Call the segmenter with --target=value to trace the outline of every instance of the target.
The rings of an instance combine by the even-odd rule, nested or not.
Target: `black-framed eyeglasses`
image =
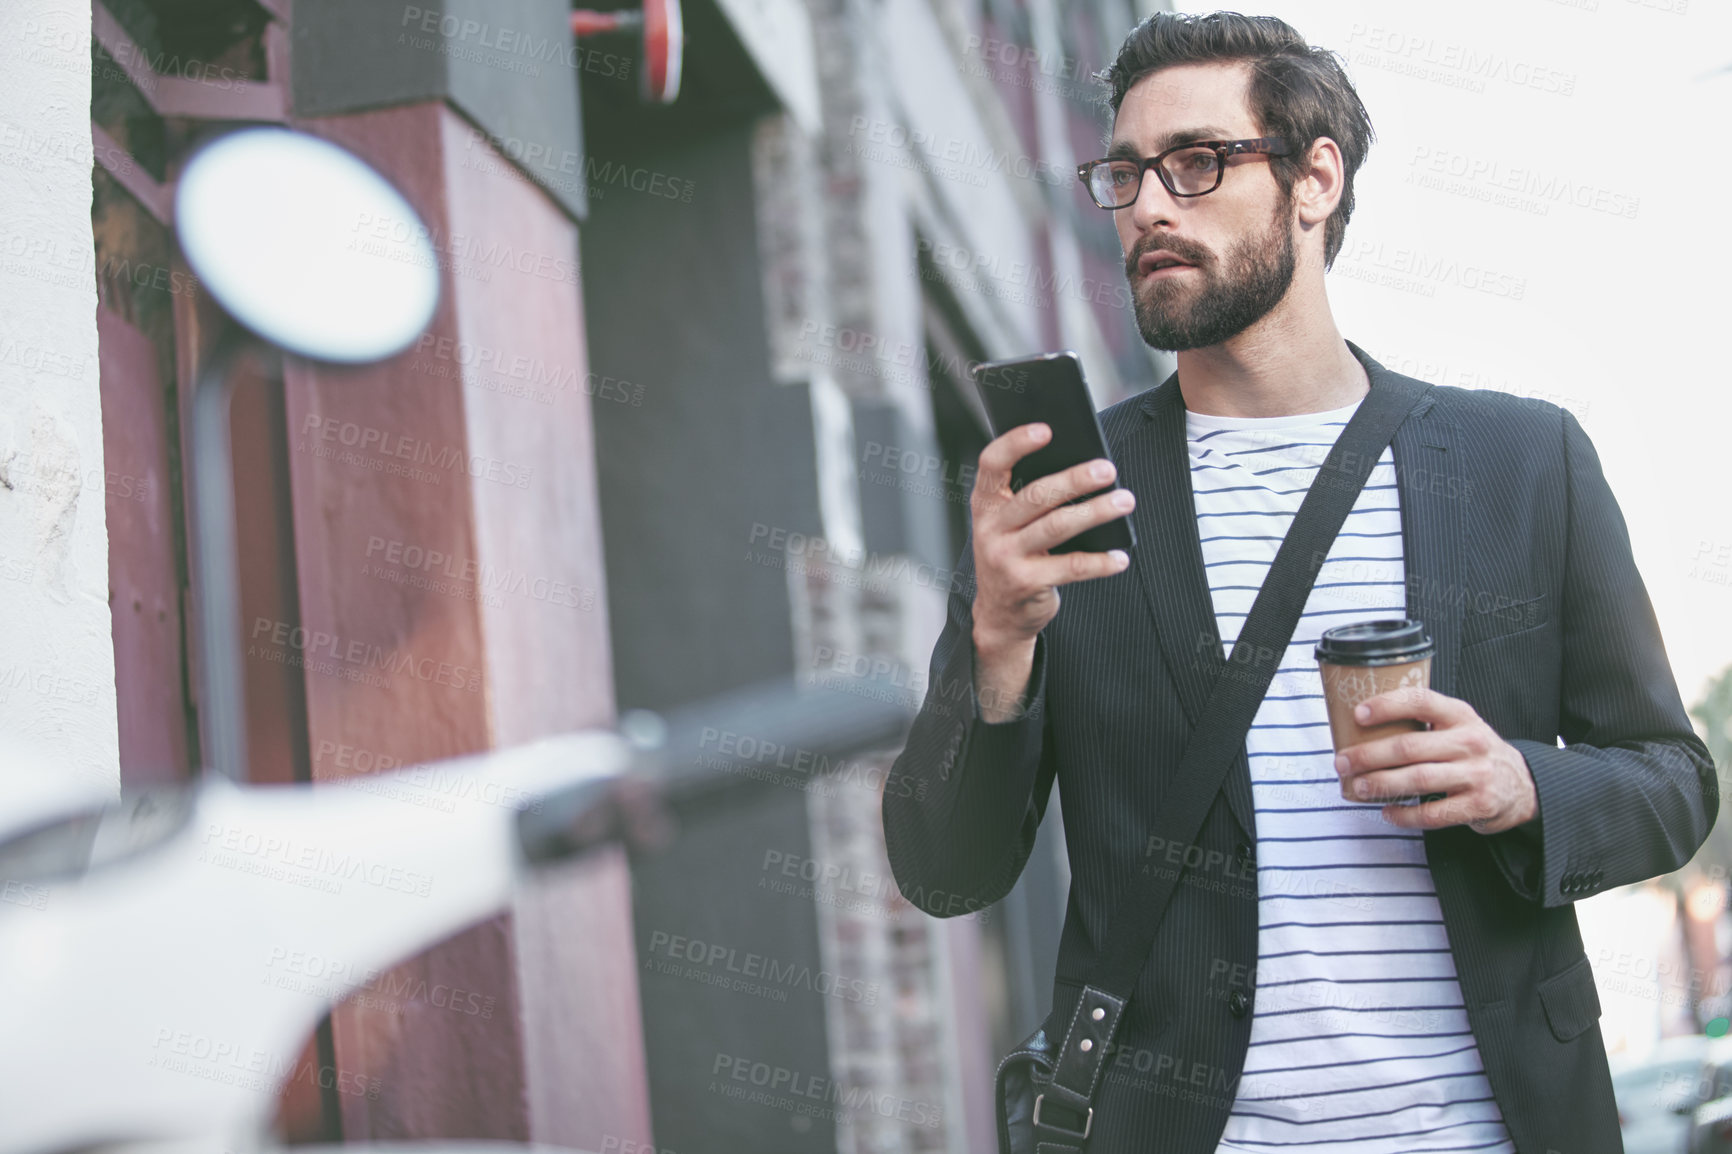
[[[1139,194],[1143,177],[1152,167],[1167,190],[1176,197],[1202,196],[1220,187],[1229,157],[1238,154],[1288,155],[1291,150],[1285,138],[1273,137],[1230,141],[1195,141],[1182,144],[1149,158],[1105,158],[1078,165],[1078,176],[1097,205],[1104,209],[1114,210],[1132,205]]]

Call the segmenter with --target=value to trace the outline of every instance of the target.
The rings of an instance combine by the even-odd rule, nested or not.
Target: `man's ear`
[[[1345,182],[1345,166],[1339,145],[1327,136],[1316,138],[1302,156],[1305,168],[1294,187],[1294,201],[1300,222],[1306,226],[1321,225],[1334,212],[1340,201]]]

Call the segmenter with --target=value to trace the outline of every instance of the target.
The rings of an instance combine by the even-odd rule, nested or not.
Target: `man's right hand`
[[[1100,458],[1030,482],[1019,492],[1010,491],[1011,470],[1018,460],[1047,443],[1051,430],[1042,422],[1015,427],[989,443],[980,453],[971,502],[976,589],[973,604],[973,637],[976,653],[975,681],[982,719],[993,723],[1019,715],[1032,666],[1035,638],[1060,609],[1057,585],[1115,574],[1128,567],[1129,555],[1122,551],[1051,554],[1048,550],[1084,530],[1127,514],[1135,505],[1129,490],[1114,489],[1072,506],[1065,502],[1110,485],[1116,472],[1111,462]]]

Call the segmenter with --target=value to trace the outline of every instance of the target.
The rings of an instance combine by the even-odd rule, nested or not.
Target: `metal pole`
[[[230,421],[230,370],[248,340],[229,328],[218,340],[198,374],[193,405],[193,487],[196,562],[199,581],[198,611],[202,682],[200,702],[206,741],[203,766],[241,782],[248,778],[243,670],[241,658],[240,606]]]

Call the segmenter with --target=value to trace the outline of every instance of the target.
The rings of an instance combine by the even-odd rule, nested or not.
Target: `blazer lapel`
[[[1132,564],[1142,596],[1154,619],[1159,647],[1187,718],[1195,726],[1200,719],[1218,671],[1225,666],[1200,546],[1185,437],[1185,410],[1175,374],[1144,398],[1145,420],[1114,451],[1121,483],[1139,498],[1131,516],[1138,536]]]
[[[1185,432],[1185,410],[1176,372],[1144,397],[1142,423],[1113,450],[1122,485],[1138,495],[1132,516],[1138,539],[1131,563],[1143,598],[1154,620],[1157,644],[1184,711],[1193,728],[1199,723],[1218,673],[1225,665],[1200,545]],[[1224,788],[1230,809],[1248,836],[1255,834],[1254,807],[1248,770],[1243,757],[1226,775]]]
[[[1431,674],[1431,689],[1454,697],[1464,613],[1461,476],[1464,471],[1455,425],[1437,405],[1435,392],[1422,401],[1397,430],[1392,444],[1403,537],[1406,612],[1409,618],[1423,622],[1435,645]],[[1396,376],[1349,341],[1349,348],[1361,361],[1375,385],[1380,378]]]
[[[1458,429],[1432,392],[1396,431],[1392,448],[1397,479],[1403,537],[1407,618],[1423,622],[1435,645],[1429,687],[1448,696],[1456,696],[1465,604],[1462,490],[1467,468]],[[1464,908],[1474,900],[1458,867],[1460,858],[1483,842],[1463,825],[1424,830],[1427,858],[1446,923],[1456,927],[1472,920]],[[1464,989],[1480,986],[1472,964],[1474,955],[1456,955]],[[1381,376],[1394,375],[1349,341],[1348,345],[1375,381]]]

